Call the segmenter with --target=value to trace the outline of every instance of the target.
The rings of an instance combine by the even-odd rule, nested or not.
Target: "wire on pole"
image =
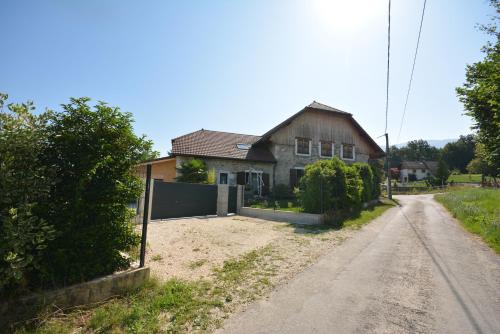
[[[421,16],[419,29],[416,46],[413,61],[410,77],[409,83],[406,96],[403,113],[402,116],[399,130],[397,140],[397,142],[399,142],[400,136],[402,129],[407,108],[407,107],[409,96],[411,89],[415,66],[418,52],[422,29],[427,0],[424,0],[424,2]]]

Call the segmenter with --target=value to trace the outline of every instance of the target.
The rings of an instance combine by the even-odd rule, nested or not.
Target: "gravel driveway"
[[[500,257],[474,236],[465,231],[429,194],[428,195],[397,196],[403,206],[391,209],[374,222],[366,226],[354,237],[348,240],[272,294],[269,299],[254,303],[245,312],[232,316],[220,333],[500,333]]]
[[[311,233],[311,229],[304,230],[285,223],[268,221],[254,218],[237,216],[210,218],[188,218],[163,221],[152,221],[148,227],[148,231],[146,263],[151,269],[153,276],[165,280],[171,278],[178,278],[192,280],[210,278],[213,268],[222,265],[225,260],[236,258],[251,251],[271,245],[280,256],[276,260],[276,265],[279,269],[274,279],[277,283],[289,277],[339,243],[354,233],[354,231],[322,231],[322,233]],[[283,259],[287,260],[285,266],[281,263]]]

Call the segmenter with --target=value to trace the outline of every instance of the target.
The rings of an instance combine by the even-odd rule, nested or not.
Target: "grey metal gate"
[[[217,211],[217,185],[208,185],[173,182],[164,182],[155,180],[154,185],[152,202],[151,219],[162,219],[184,217],[194,216],[215,215]]]

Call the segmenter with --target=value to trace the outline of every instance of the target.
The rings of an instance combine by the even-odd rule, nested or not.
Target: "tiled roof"
[[[239,134],[201,129],[201,130],[172,139],[172,155],[177,155],[203,157],[210,157],[267,162],[276,162],[274,157],[265,147],[252,147],[247,150],[238,148],[236,144],[246,144],[251,145],[258,141],[261,137],[251,135]]]
[[[437,170],[438,162],[436,161],[403,161],[401,164],[401,169],[427,169],[433,174],[435,174]]]
[[[403,161],[401,164],[401,169],[427,169],[427,166],[423,163],[425,162],[415,161]]]

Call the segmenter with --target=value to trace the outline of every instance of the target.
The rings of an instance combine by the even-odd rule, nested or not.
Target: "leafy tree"
[[[58,236],[49,245],[44,257],[44,267],[37,277],[39,285],[56,284],[68,284],[86,280],[121,269],[128,268],[131,260],[122,254],[138,244],[139,238],[131,224],[131,213],[128,209],[128,205],[139,197],[142,190],[142,184],[138,177],[134,175],[133,170],[138,163],[152,157],[152,143],[143,137],[138,137],[133,133],[131,113],[122,113],[117,107],[109,106],[101,101],[91,108],[89,104],[90,98],[72,98],[68,104],[61,105],[63,110],[54,114],[48,127],[47,148],[42,154],[44,164],[54,169],[56,177],[52,186],[50,200],[44,204],[45,219],[55,227]]]
[[[496,22],[500,19],[500,2],[497,0],[491,0],[490,3],[495,9],[497,14],[493,19],[493,23],[488,25],[484,25],[480,28],[494,38],[492,43],[490,40],[482,49],[485,55],[484,60],[467,66],[465,83],[456,89],[459,99],[464,105],[466,111],[466,115],[472,117],[475,123],[473,128],[478,130],[478,142],[484,145],[484,160],[493,176],[497,176],[500,171],[500,58],[500,34],[497,30]]]
[[[474,157],[475,139],[474,135],[471,134],[466,136],[461,136],[457,141],[446,144],[442,150],[442,157],[448,166],[452,169],[456,169],[463,173],[466,173],[466,168],[468,164]]]
[[[208,174],[207,167],[204,161],[199,159],[193,159],[183,162],[178,170],[182,174],[175,179],[180,182],[195,183],[207,183],[208,179]]]
[[[447,183],[447,180],[450,174],[450,171],[448,166],[443,159],[439,159],[438,164],[438,165],[435,177],[439,182],[439,184],[443,185]]]
[[[440,151],[437,147],[432,146],[425,140],[420,139],[418,140],[410,141],[404,146],[399,148],[396,146],[392,146],[390,149],[389,159],[391,168],[397,168],[401,165],[402,161],[410,161],[437,160],[440,155]]]
[[[478,158],[473,158],[475,159],[471,160],[467,166],[467,169],[468,173],[473,174],[484,174],[486,170],[487,166],[483,161],[482,159]]]
[[[51,112],[45,112],[36,116],[31,113],[34,109],[33,103],[29,102],[21,104],[8,104],[8,111],[4,111],[3,106],[8,97],[7,94],[0,94],[0,234],[0,296],[2,291],[14,293],[27,287],[29,275],[43,265],[42,257],[49,242],[55,238],[54,228],[50,222],[42,217],[40,210],[40,203],[48,201],[52,181],[49,167],[42,164],[38,156],[39,152],[44,150],[46,145],[46,126]]]

